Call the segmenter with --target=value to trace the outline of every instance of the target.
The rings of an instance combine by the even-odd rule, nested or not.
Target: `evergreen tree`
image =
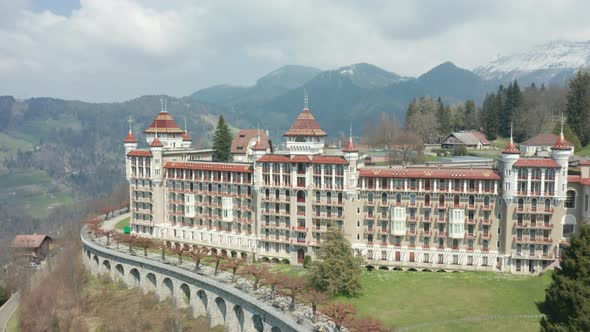
[[[545,290],[545,300],[537,305],[541,313],[545,315],[541,320],[541,331],[590,331],[590,225],[582,225],[579,234],[572,236],[569,247],[562,249],[560,266],[552,275],[552,284]]]
[[[219,118],[216,130],[214,134],[213,143],[213,154],[212,159],[215,161],[222,161],[222,162],[230,160],[230,153],[231,145],[233,138],[228,126],[225,121],[222,114]]]
[[[567,106],[566,110],[567,116],[567,123],[576,134],[584,146],[590,143],[590,75],[587,73],[578,72],[574,78],[570,81],[569,90],[567,97]]]
[[[446,108],[442,101],[440,96],[437,101],[438,106],[437,111],[437,118],[439,125],[439,134],[441,137],[445,137],[450,133],[452,129],[450,109]]]
[[[477,107],[474,101],[472,100],[468,100],[465,102],[464,109],[464,123],[465,129],[470,130],[478,130],[479,128],[479,119]]]
[[[498,135],[505,137],[509,136],[510,120],[506,118],[505,113],[505,105],[507,98],[506,90],[503,85],[500,85],[496,94],[496,98],[494,103],[495,113],[497,114],[498,124]]]
[[[486,96],[483,103],[482,108],[482,124],[483,130],[486,135],[488,139],[493,140],[497,138],[499,126],[499,122],[496,105],[496,94],[491,94]]]
[[[325,291],[332,296],[336,295],[355,296],[360,293],[361,285],[362,258],[354,256],[349,242],[344,236],[342,232],[337,232],[331,231],[326,234],[325,242],[323,243],[318,256],[319,261],[312,266],[310,280],[313,285],[320,290]]]

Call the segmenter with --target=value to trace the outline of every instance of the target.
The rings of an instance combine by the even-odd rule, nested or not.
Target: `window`
[[[488,257],[484,257],[486,256],[482,257],[482,266],[488,266]]]
[[[473,264],[473,256],[468,256],[467,259],[467,265],[472,266]]]
[[[454,265],[458,265],[459,263],[459,256],[457,255],[453,255],[453,263]]]
[[[442,254],[438,254],[438,264],[444,264],[444,255]]]
[[[575,206],[576,192],[573,190],[568,190],[566,194],[566,198],[565,205],[566,208],[575,208]]]
[[[428,253],[424,253],[423,258],[424,263],[429,263],[429,255]]]

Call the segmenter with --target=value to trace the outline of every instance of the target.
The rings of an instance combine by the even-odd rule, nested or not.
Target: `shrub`
[[[307,268],[311,267],[312,260],[311,256],[307,255],[305,255],[304,258],[303,267],[307,269]]]

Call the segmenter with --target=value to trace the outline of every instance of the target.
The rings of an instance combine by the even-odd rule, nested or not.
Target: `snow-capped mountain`
[[[577,70],[581,68],[590,66],[590,41],[577,42],[565,41],[555,41],[534,47],[522,53],[499,57],[488,64],[475,68],[474,72],[484,79],[505,81],[509,80],[518,79],[522,84],[529,84],[533,82],[538,84],[543,83],[549,84],[552,83],[562,84]]]
[[[353,83],[361,87],[370,88],[377,88],[384,87],[393,83],[396,83],[408,79],[395,73],[387,71],[374,65],[366,63],[359,63],[341,67],[334,71],[345,77],[349,77]]]

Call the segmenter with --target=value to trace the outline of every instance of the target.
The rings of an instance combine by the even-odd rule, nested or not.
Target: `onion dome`
[[[192,139],[189,134],[188,131],[185,130],[183,136],[183,141],[192,141]]]
[[[283,136],[308,136],[323,137],[328,135],[320,126],[318,122],[314,116],[308,108],[304,108],[297,118],[288,131],[283,134]]]
[[[137,143],[138,141],[132,132],[129,132],[125,139],[124,138],[124,143]]]
[[[163,145],[157,136],[156,136],[152,142],[150,146],[153,147],[163,147]]]

